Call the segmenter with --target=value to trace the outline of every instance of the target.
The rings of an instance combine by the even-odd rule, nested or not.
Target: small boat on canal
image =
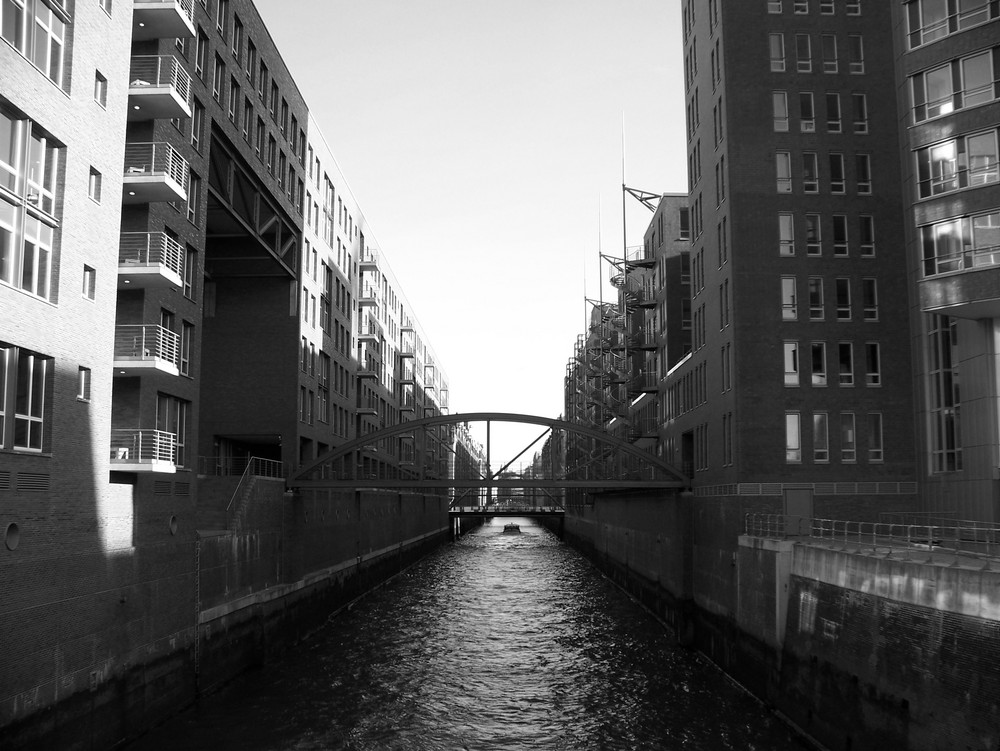
[[[520,528],[518,524],[514,523],[509,523],[504,526],[503,534],[509,534],[507,535],[516,534],[520,534]]]

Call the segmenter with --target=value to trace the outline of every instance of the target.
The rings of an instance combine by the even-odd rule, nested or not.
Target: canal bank
[[[567,508],[564,539],[672,628],[678,640],[700,652],[822,747],[854,751],[892,748],[922,750],[957,748],[996,751],[1000,740],[1000,620],[1000,574],[979,562],[917,559],[863,550],[825,547],[805,539],[775,540],[744,535],[734,521],[753,511],[775,510],[781,499],[758,499],[740,509],[684,494],[664,496],[594,495],[593,503]]]

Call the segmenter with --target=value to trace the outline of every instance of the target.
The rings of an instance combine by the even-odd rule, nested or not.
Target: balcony
[[[175,454],[177,442],[176,434],[158,430],[128,429],[111,429],[111,470],[134,472],[174,473],[176,471]]]
[[[161,231],[153,233],[122,233],[119,246],[118,269],[118,289],[128,289],[181,288],[184,284],[182,279],[184,256],[183,245]]]
[[[165,142],[154,143],[127,143],[125,148],[123,204],[136,204],[165,201],[187,203],[187,186],[188,164],[170,144]]]
[[[382,330],[378,324],[370,319],[361,323],[358,334],[358,338],[360,342],[367,342],[378,343],[382,335]]]
[[[158,325],[118,325],[115,330],[114,367],[117,375],[133,375],[140,370],[155,370],[176,376],[179,372],[180,335]]]
[[[195,28],[193,20],[193,0],[133,0],[132,41],[168,38],[189,38],[195,36]]]
[[[369,401],[363,401],[357,408],[357,414],[361,415],[378,416],[378,410],[377,403],[373,400]]]
[[[140,121],[158,119],[191,118],[191,78],[175,57],[168,55],[162,56],[132,56],[129,77],[128,102],[128,121]]]
[[[381,369],[378,363],[371,362],[358,363],[357,374],[358,379],[380,379],[380,371]]]
[[[361,271],[376,271],[379,269],[378,256],[377,252],[373,249],[369,248],[365,248],[359,260],[359,267]]]
[[[402,384],[415,384],[415,373],[412,367],[405,367],[401,370],[398,381]]]

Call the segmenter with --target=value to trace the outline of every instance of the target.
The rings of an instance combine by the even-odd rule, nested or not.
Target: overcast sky
[[[686,191],[680,0],[254,0],[266,25],[335,155],[381,249],[450,380],[450,412],[516,412],[558,418],[563,412],[563,380],[576,337],[586,326],[585,297],[600,297],[599,282],[610,276],[598,253],[622,253],[622,129],[625,135],[626,184],[655,193]],[[541,432],[536,427],[505,436],[495,428],[492,437],[494,467]],[[651,214],[631,198],[626,221],[629,246],[639,245]]]

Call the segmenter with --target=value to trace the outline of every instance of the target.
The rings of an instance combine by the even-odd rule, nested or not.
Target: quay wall
[[[0,674],[0,749],[106,749],[128,742],[255,665],[259,665],[319,627],[335,611],[448,540],[447,497],[416,494],[316,491],[286,496],[283,481],[256,478],[246,506],[231,529],[205,531],[172,527],[159,535],[133,536],[131,546],[23,560],[9,557],[0,570],[8,609],[0,618],[4,642]],[[151,529],[163,515],[163,508],[134,504],[133,529]]]
[[[742,535],[742,519],[747,507],[774,511],[781,499],[741,502],[715,499],[707,503],[688,494],[608,494],[593,497],[593,503],[567,508],[563,537],[672,629],[679,642],[698,650],[817,745],[829,749],[856,751],[968,749],[994,751],[1000,747],[1000,588],[1000,572],[984,567],[983,560],[891,554],[826,547],[808,539],[769,540]]]

